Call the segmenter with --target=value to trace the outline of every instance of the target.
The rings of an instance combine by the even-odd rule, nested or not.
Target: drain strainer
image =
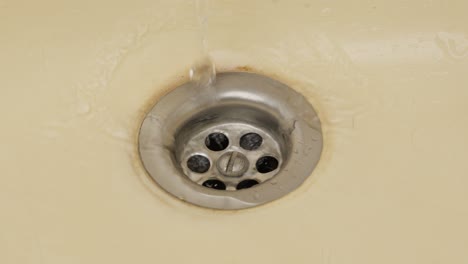
[[[183,200],[200,206],[218,209],[238,209],[256,206],[280,198],[298,187],[312,172],[319,160],[322,149],[322,138],[320,122],[313,108],[304,97],[282,83],[260,75],[249,73],[233,72],[217,74],[214,86],[201,92],[194,83],[187,83],[177,88],[162,98],[146,116],[141,127],[139,138],[139,150],[144,166],[152,178],[165,190]]]

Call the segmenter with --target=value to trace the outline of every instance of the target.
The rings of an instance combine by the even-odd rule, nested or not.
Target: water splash
[[[214,84],[216,79],[216,68],[213,62],[210,57],[205,56],[194,63],[189,72],[190,79],[198,88],[203,89],[211,88]]]
[[[207,0],[195,0],[196,14],[198,20],[201,38],[201,41],[202,53],[206,55],[208,54],[208,44],[207,39],[208,23],[208,19],[209,1]]]
[[[208,52],[207,34],[208,12],[208,1],[204,0],[194,0],[199,27],[201,48],[200,50],[201,56],[194,62],[189,71],[189,75],[192,89],[189,91],[190,95],[188,100],[182,103],[175,112],[169,114],[168,119],[172,119],[172,116],[177,116],[178,113],[188,112],[201,104],[210,105],[218,101],[216,94],[215,82],[216,80],[216,67]],[[170,131],[165,127],[161,127],[167,135],[174,135],[176,131]],[[172,136],[171,141],[175,140]]]
[[[208,26],[208,20],[209,0],[195,0],[196,14],[198,20],[200,32],[201,54],[202,54],[201,58],[196,61],[192,66],[189,72],[190,80],[194,83],[197,90],[198,94],[202,94],[214,92],[214,86],[216,79],[216,69],[215,65],[213,61],[209,55],[208,46],[207,36]],[[212,93],[210,97],[216,93]],[[197,96],[198,98],[201,96]]]

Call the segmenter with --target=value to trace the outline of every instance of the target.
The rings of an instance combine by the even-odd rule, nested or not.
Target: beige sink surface
[[[324,127],[325,149],[318,167],[309,180],[296,191],[282,199],[254,209],[226,212],[202,209],[177,200],[156,186],[146,175],[138,160],[135,143],[139,124],[146,110],[157,98],[176,85],[187,80],[190,65],[201,56],[201,29],[194,1],[113,1],[109,0],[63,1],[24,1],[0,0],[0,161],[0,263],[268,263],[387,264],[404,263],[468,264],[468,1],[385,1],[210,1],[198,9],[207,18],[206,39],[209,52],[219,70],[246,70],[267,74],[288,84],[307,96],[319,112]]]

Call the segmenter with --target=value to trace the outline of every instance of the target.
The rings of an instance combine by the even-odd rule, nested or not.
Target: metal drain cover
[[[187,83],[175,89],[160,100],[146,116],[141,127],[139,138],[139,151],[144,166],[150,175],[163,189],[181,199],[196,205],[218,209],[239,209],[251,207],[266,203],[282,197],[300,186],[312,172],[320,158],[323,143],[320,122],[313,108],[304,97],[282,83],[261,75],[241,72],[217,73],[215,85],[201,91],[194,83]]]

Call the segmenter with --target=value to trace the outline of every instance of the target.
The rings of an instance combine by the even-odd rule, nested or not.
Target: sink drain
[[[197,87],[191,83],[184,84],[162,98],[146,116],[141,127],[139,138],[139,150],[143,164],[150,175],[162,188],[179,198],[200,206],[219,209],[238,209],[252,207],[280,198],[298,187],[312,172],[319,160],[322,148],[322,139],[320,122],[314,110],[304,97],[285,85],[267,77],[250,73],[233,72],[218,74],[215,86],[204,95],[200,95]]]

